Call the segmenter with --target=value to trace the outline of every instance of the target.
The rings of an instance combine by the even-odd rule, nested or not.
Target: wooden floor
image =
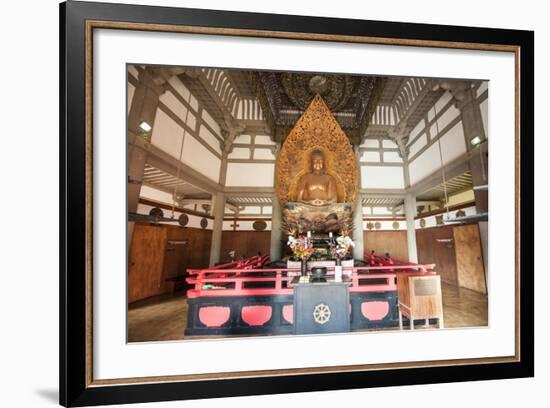
[[[186,326],[187,314],[187,303],[183,291],[172,296],[163,296],[150,299],[133,304],[128,311],[128,342],[179,340],[190,338],[196,339],[201,338],[196,336],[188,337],[184,336],[184,330]],[[488,319],[487,296],[468,289],[460,288],[446,284],[442,284],[444,315],[446,328],[471,327],[487,326]]]

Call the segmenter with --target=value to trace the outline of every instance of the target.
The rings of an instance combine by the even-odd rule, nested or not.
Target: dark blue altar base
[[[228,297],[201,297],[188,299],[188,321],[185,336],[263,334],[294,334],[294,326],[283,315],[283,306],[293,306],[293,295],[278,295],[276,296],[250,296]],[[387,292],[350,292],[350,299],[351,310],[350,317],[350,327],[352,331],[357,330],[398,327],[398,317],[397,294],[396,290]],[[218,327],[208,327],[199,319],[199,310],[204,307],[214,307],[229,308],[229,319]],[[242,309],[247,306],[271,306],[271,317],[263,325],[249,325],[243,318]],[[387,302],[389,306],[387,315],[379,320],[368,320],[360,309],[365,302]],[[409,320],[403,316],[404,327],[409,327]],[[425,320],[415,320],[415,325],[423,325]],[[438,319],[431,319],[430,323],[435,324]]]

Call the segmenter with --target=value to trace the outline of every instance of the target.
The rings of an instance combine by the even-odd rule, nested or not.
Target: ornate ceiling
[[[305,110],[316,94],[320,95],[328,106],[336,119],[352,141],[357,142],[366,129],[384,85],[385,79],[381,78],[338,74],[277,72],[250,72],[249,76],[253,83],[256,94],[267,120],[277,139],[283,140]]]
[[[242,133],[269,134],[276,143],[283,141],[315,95],[320,94],[329,107],[331,112],[354,145],[361,144],[365,138],[394,138],[395,129],[408,130],[412,129],[441,95],[442,90],[434,91],[430,80],[421,78],[382,77],[339,74],[261,71],[212,68],[182,68],[178,76],[223,129],[242,128]]]

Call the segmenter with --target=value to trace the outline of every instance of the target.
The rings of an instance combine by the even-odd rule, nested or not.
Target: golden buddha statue
[[[311,172],[303,175],[299,180],[296,191],[296,201],[316,206],[324,206],[338,201],[336,181],[332,175],[326,173],[325,156],[320,150],[316,150],[311,153],[310,160],[310,168]]]

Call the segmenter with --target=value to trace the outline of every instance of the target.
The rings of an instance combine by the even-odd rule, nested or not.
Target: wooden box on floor
[[[409,319],[411,331],[414,327],[414,320],[424,319],[428,326],[429,319],[437,318],[438,322],[439,328],[443,328],[444,324],[440,276],[433,274],[428,275],[415,273],[397,273],[397,286],[399,309],[399,328],[403,329],[403,315]]]

